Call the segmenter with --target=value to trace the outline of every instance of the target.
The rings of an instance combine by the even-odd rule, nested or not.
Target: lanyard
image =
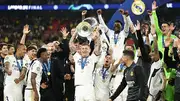
[[[83,70],[87,62],[87,59],[88,57],[84,58],[81,58],[81,69]]]
[[[20,70],[18,71],[21,71],[23,64],[23,59],[20,59],[20,65],[17,58],[17,56],[15,56],[18,69]]]
[[[46,62],[48,63],[43,63],[43,69],[46,75],[49,71],[50,73],[50,67],[51,61]]]
[[[116,34],[114,34],[114,42],[116,45],[118,41],[119,33],[116,37]]]
[[[101,72],[102,72],[102,79],[105,80],[106,74],[106,73],[109,68],[107,68],[105,69],[103,65]]]

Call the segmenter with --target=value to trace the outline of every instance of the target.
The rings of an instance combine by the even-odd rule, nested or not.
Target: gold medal
[[[81,73],[85,72],[83,71],[85,70],[81,70]]]
[[[135,74],[132,72],[129,74],[132,76]]]
[[[52,74],[49,72],[46,74],[49,76]]]
[[[105,79],[101,80],[104,82],[102,83],[105,83]]]

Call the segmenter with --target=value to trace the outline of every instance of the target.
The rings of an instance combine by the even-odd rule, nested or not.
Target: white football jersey
[[[20,70],[21,69],[23,68],[21,67],[27,68],[28,67],[28,63],[27,60],[24,59],[24,58],[21,60],[18,59],[17,61],[14,55],[8,55],[10,56],[6,56],[4,60],[4,63],[8,62],[9,63],[10,63],[9,69],[12,71],[12,74],[10,75],[5,74],[5,85],[11,84],[15,84],[14,80],[19,78],[20,76]],[[23,84],[24,82],[23,81],[18,84]],[[20,67],[20,68],[19,70],[19,65]]]
[[[39,92],[40,87],[40,83],[42,78],[42,68],[43,70],[42,63],[38,60],[34,60],[34,61],[30,67],[28,75],[27,86],[26,88],[32,88],[31,79],[31,74],[33,73],[37,74],[36,79],[36,86]]]
[[[95,54],[93,54],[87,58],[87,59],[84,69],[81,68],[81,62],[82,56],[78,53],[77,53],[73,56],[75,63],[75,86],[79,85],[84,86],[88,84],[92,84],[93,86],[93,74],[95,63],[97,62],[98,58]]]

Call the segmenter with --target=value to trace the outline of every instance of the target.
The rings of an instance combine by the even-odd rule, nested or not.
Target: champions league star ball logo
[[[145,9],[145,5],[143,1],[141,0],[134,0],[134,1],[131,7],[132,12],[136,15],[140,15],[144,13]]]

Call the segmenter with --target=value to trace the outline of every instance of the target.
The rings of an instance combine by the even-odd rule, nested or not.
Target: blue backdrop
[[[121,9],[128,10],[131,18],[133,22],[136,22],[136,20],[142,20],[140,19],[144,18],[145,15],[147,15],[147,10],[151,10],[152,3],[154,0],[141,0],[143,1],[145,5],[145,9],[144,13],[140,15],[136,15],[132,12],[131,7],[132,3],[133,5],[134,0],[127,0],[122,4],[121,5],[119,9]],[[119,10],[117,10],[112,17],[108,23],[109,28],[111,28],[112,30],[114,22],[115,20],[119,20],[123,22],[123,20],[122,16],[119,12]],[[171,0],[156,0],[157,1],[157,5],[160,6],[170,1],[173,1]]]

